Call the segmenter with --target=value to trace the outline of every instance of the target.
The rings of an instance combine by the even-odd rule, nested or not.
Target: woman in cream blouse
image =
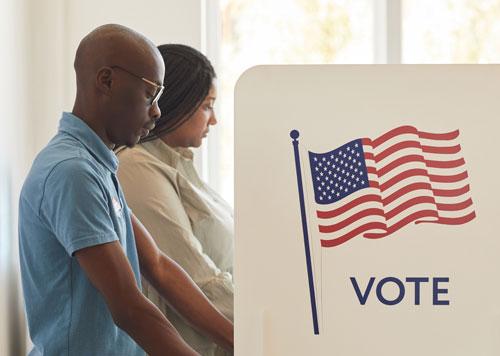
[[[180,264],[217,308],[233,321],[233,242],[234,232],[232,208],[214,191],[200,179],[193,165],[193,154],[189,147],[199,147],[213,125],[217,123],[213,108],[216,97],[215,74],[212,66],[206,57],[195,49],[183,45],[169,44],[158,47],[165,63],[165,91],[158,103],[162,113],[154,129],[141,139],[141,143],[132,148],[119,150],[118,157],[120,161],[118,175],[128,203],[131,208],[152,235],[161,250]],[[216,344],[192,328],[170,308],[154,288],[143,279],[143,290],[147,297],[162,310],[187,342],[202,355],[227,355]]]

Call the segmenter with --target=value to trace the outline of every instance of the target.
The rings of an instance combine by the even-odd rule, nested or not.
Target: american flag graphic
[[[317,153],[309,152],[309,156],[319,229],[323,237],[320,244],[324,247],[337,246],[358,236],[370,239],[376,239],[386,237],[409,224],[430,223],[453,225],[465,224],[476,217],[471,197],[465,161],[461,154],[461,147],[457,141],[459,134],[458,130],[446,133],[432,133],[419,131],[414,126],[403,126],[394,129],[375,139],[364,138],[354,140],[326,153]]]

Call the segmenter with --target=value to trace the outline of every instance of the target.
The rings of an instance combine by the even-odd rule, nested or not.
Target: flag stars
[[[369,187],[361,143],[357,143],[352,143],[345,145],[338,149],[325,154],[316,154],[311,157],[311,164],[315,194],[317,202],[322,204],[333,203],[340,200],[358,190]]]

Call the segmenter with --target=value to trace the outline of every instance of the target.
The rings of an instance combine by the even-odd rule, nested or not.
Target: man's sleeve
[[[91,163],[83,159],[69,159],[58,164],[49,175],[45,183],[42,202],[40,208],[40,215],[70,256],[79,249],[118,240],[110,214],[108,198],[104,185],[93,171]]]

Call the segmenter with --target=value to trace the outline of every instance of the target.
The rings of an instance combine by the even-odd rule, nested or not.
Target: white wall
[[[23,353],[24,322],[18,290],[18,282],[17,241],[14,237],[16,232],[17,218],[17,193],[27,168],[29,137],[25,135],[28,126],[26,121],[28,109],[29,92],[27,63],[28,31],[26,16],[27,0],[2,0],[0,4],[0,40],[2,51],[0,58],[0,127],[2,131],[2,136],[0,140],[0,292],[0,355],[17,355]]]
[[[0,59],[0,68],[2,75],[0,82],[0,119],[3,136],[0,140],[0,171],[2,167],[8,172],[0,172],[0,291],[10,291],[0,294],[0,355],[25,355],[24,344],[26,334],[19,283],[17,240],[17,203],[20,187],[35,155],[56,132],[59,119],[63,110],[71,110],[76,90],[74,74],[72,66],[75,52],[81,38],[97,26],[108,23],[117,23],[128,26],[144,34],[157,44],[174,42],[187,44],[199,49],[204,49],[205,39],[205,8],[203,0],[146,0],[141,2],[129,0],[0,0],[0,41],[2,48]],[[10,219],[11,224],[6,225],[6,219]]]
[[[173,42],[180,42],[200,49],[203,42],[202,18],[203,14],[202,0],[149,0],[140,2],[136,1],[102,0],[47,0],[30,2],[32,32],[34,43],[32,58],[33,76],[36,80],[34,90],[41,94],[36,98],[37,120],[34,127],[34,148],[37,152],[54,134],[62,110],[71,110],[76,90],[73,66],[74,54],[81,39],[93,29],[100,25],[108,23],[118,23],[132,28],[142,33],[158,44]]]

